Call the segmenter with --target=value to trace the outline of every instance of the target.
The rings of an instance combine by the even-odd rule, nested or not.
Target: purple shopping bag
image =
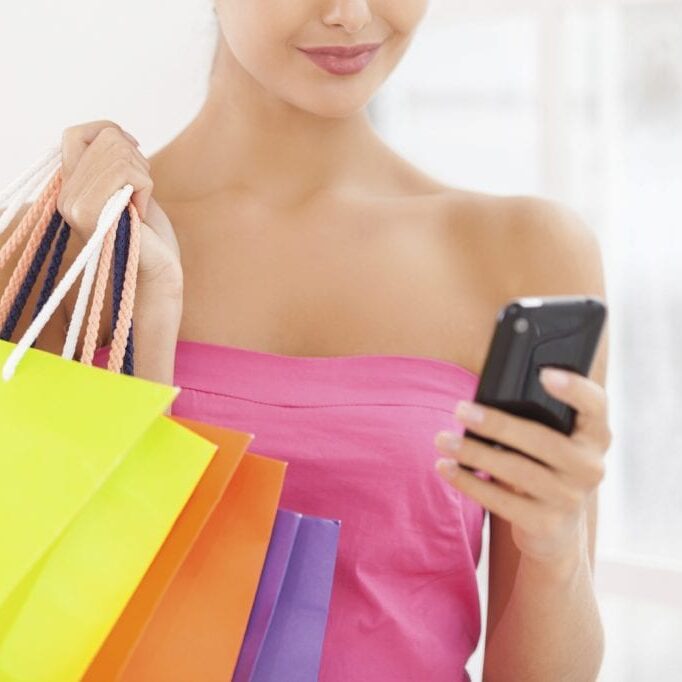
[[[279,508],[249,622],[232,682],[265,682],[279,680],[313,682],[317,681],[332,588],[341,521],[309,516]]]
[[[250,680],[272,619],[286,574],[302,514],[278,508],[271,537],[252,609],[232,681],[237,682],[246,682]]]

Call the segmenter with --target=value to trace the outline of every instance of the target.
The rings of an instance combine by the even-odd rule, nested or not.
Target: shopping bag
[[[339,520],[319,518],[281,509],[278,513],[279,529],[283,534],[282,546],[272,544],[273,553],[268,572],[264,570],[238,666],[233,678],[234,682],[273,682],[279,680],[296,680],[302,682],[314,682],[318,677],[332,587],[341,524]],[[287,557],[286,570],[275,567],[276,562]]]
[[[0,542],[3,558],[0,564],[0,680],[78,680],[148,567],[217,447],[188,429],[160,415],[178,389],[84,365],[35,349],[29,349],[13,378],[0,386],[0,436],[4,444],[0,454]],[[0,340],[0,362],[5,360],[15,344]]]
[[[114,680],[226,680],[230,678],[246,628],[271,535],[287,463],[248,453],[241,454],[253,435],[174,416],[175,420],[219,445],[216,459],[222,456],[231,475],[219,499],[183,557],[164,558],[170,543],[179,546],[183,544],[178,536],[186,509],[169,535],[162,549],[83,679],[95,681]]]
[[[122,673],[117,679],[156,682],[199,680],[208,682],[229,680],[235,667],[255,596],[270,538],[283,483],[287,463],[252,453],[246,452],[224,494],[147,624]]]
[[[278,509],[272,535],[244,639],[232,682],[246,682],[250,680],[274,613],[284,580],[296,537],[302,514],[282,509]]]
[[[195,430],[202,429],[202,435],[218,446],[218,450],[147,572],[88,669],[82,681],[91,681],[115,680],[122,672],[126,663],[153,613],[178,571],[225,491],[243,457],[244,453],[254,434],[205,425],[197,427],[195,423]],[[192,422],[184,419],[184,424],[191,428]],[[171,417],[182,424],[182,419]]]

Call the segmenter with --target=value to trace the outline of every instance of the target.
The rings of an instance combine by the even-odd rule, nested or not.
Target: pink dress
[[[177,344],[174,385],[182,388],[172,407],[172,414],[256,434],[249,451],[289,462],[280,506],[308,514],[341,520],[339,548],[319,678],[320,682],[452,682],[470,679],[464,665],[476,647],[481,630],[476,571],[481,550],[481,533],[485,509],[445,483],[433,467],[439,453],[432,441],[441,428],[463,433],[464,427],[452,414],[458,398],[474,398],[479,376],[454,363],[432,358],[401,355],[367,355],[320,357],[290,356],[180,339]],[[97,350],[94,364],[106,368],[108,346]]]

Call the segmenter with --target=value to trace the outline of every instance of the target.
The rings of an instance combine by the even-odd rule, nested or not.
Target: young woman
[[[491,512],[490,569],[484,680],[593,680],[601,664],[603,635],[592,584],[597,492],[610,439],[604,388],[608,337],[604,332],[589,379],[572,373],[566,385],[546,389],[578,410],[576,430],[570,437],[491,408],[474,413],[463,410],[474,396],[498,309],[513,296],[605,293],[598,241],[573,211],[553,201],[527,196],[500,196],[450,187],[433,179],[393,152],[372,128],[365,107],[402,58],[427,8],[427,0],[290,0],[286,2],[216,0],[219,39],[206,102],[187,128],[147,160],[135,139],[112,120],[96,121],[66,129],[62,145],[64,182],[57,207],[79,237],[70,241],[67,264],[91,234],[105,200],[126,182],[135,186],[133,200],[144,221],[135,312],[135,374],[182,387],[172,413],[255,433],[254,451],[289,461],[281,506],[342,521],[340,544],[319,679],[325,682],[449,681],[469,678],[464,666],[481,636],[476,576],[484,511]],[[75,286],[35,345],[60,354],[77,293]],[[528,453],[547,464],[492,449],[467,437],[452,446],[444,436],[461,435],[465,427]],[[103,326],[96,362],[104,367],[112,329]],[[443,465],[458,460],[472,465],[496,480]]]

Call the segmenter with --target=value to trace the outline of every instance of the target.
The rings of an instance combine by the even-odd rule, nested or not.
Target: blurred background
[[[682,0],[431,0],[430,10],[403,61],[372,102],[369,110],[378,130],[397,151],[434,176],[456,186],[502,194],[536,194],[563,201],[579,211],[600,239],[606,272],[609,308],[610,354],[607,383],[613,439],[600,496],[596,583],[607,639],[601,682],[682,680],[682,437],[682,275]],[[217,34],[209,3],[78,0],[25,0],[4,7],[0,31],[0,72],[3,89],[0,168],[0,188],[7,184],[59,139],[64,126],[107,117],[135,133],[146,156],[154,152],[187,123],[201,104]],[[479,574],[482,616],[485,625],[488,525]],[[484,632],[468,667],[473,680],[481,680]]]

